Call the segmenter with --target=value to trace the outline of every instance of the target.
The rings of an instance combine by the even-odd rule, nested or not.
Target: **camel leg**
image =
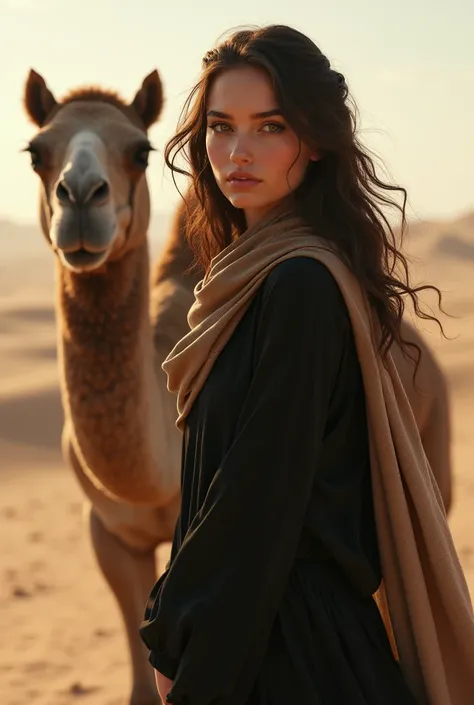
[[[70,428],[66,425],[63,430],[62,445],[64,456],[72,468],[81,488],[89,501],[89,522],[93,549],[100,568],[118,603],[126,631],[132,667],[132,693],[128,705],[159,705],[160,701],[157,691],[152,667],[148,662],[148,652],[140,637],[138,629],[144,615],[146,603],[156,579],[155,550],[162,543],[169,542],[172,538],[180,504],[179,493],[166,507],[156,508],[139,507],[123,502],[116,502],[94,486],[83,471],[70,437]]]
[[[133,686],[129,705],[157,705],[161,702],[157,692],[153,670],[148,661],[148,652],[140,637],[138,629],[143,617],[146,602],[156,578],[154,551],[140,552],[129,548],[107,530],[92,506],[89,515],[90,529],[93,547],[100,568],[119,605],[126,630],[132,667]]]

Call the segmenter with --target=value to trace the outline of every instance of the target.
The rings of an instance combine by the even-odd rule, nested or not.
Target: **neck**
[[[63,399],[66,416],[73,430],[75,444],[81,457],[81,462],[96,479],[107,488],[123,497],[134,478],[151,497],[156,488],[152,488],[158,453],[166,454],[166,447],[155,448],[153,444],[161,442],[160,426],[164,427],[163,410],[155,376],[155,364],[149,313],[149,262],[147,246],[146,242],[119,261],[108,264],[102,273],[83,275],[73,273],[58,264],[58,284],[59,356]]]
[[[124,258],[116,262],[108,263],[101,273],[77,274],[57,264],[58,296],[57,300],[60,318],[60,331],[65,352],[76,357],[81,369],[94,362],[94,374],[88,374],[91,386],[98,390],[110,376],[111,367],[117,372],[117,362],[126,363],[128,358],[132,358],[148,326],[148,300],[149,296],[148,277],[149,262],[145,245],[129,253]]]
[[[295,203],[294,196],[292,193],[275,202],[273,202],[259,208],[253,208],[245,209],[244,211],[247,227],[247,229],[253,229],[262,221],[264,221],[274,214],[293,208]]]

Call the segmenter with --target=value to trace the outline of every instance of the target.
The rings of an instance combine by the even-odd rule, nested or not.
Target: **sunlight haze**
[[[30,67],[41,73],[57,98],[76,85],[94,83],[116,89],[130,101],[145,75],[157,67],[164,83],[166,103],[161,120],[150,132],[151,140],[159,151],[173,131],[185,97],[199,73],[201,57],[227,29],[246,24],[289,23],[309,35],[328,56],[334,67],[343,72],[360,109],[364,140],[382,156],[392,176],[408,189],[411,203],[418,217],[447,217],[474,208],[471,164],[474,160],[472,131],[474,60],[472,33],[474,6],[469,0],[440,1],[404,0],[390,4],[367,0],[321,3],[241,0],[238,4],[186,0],[164,3],[141,0],[121,4],[111,0],[84,0],[72,3],[55,0],[1,0],[0,47],[3,68],[0,80],[3,112],[0,139],[0,158],[3,186],[0,192],[0,218],[31,222],[37,218],[37,179],[30,170],[28,156],[19,152],[34,131],[22,110],[22,91]],[[178,197],[169,175],[164,172],[161,151],[152,155],[149,174],[154,210],[170,210]]]

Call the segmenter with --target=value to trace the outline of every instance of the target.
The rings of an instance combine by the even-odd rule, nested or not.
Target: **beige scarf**
[[[291,257],[312,257],[322,262],[331,272],[341,289],[351,320],[366,394],[374,499],[378,537],[382,561],[383,579],[378,602],[379,606],[388,605],[389,616],[384,615],[389,634],[392,628],[403,673],[420,705],[472,705],[474,701],[474,618],[467,585],[455,550],[438,490],[424,452],[411,408],[391,356],[385,368],[377,351],[380,328],[356,279],[342,260],[295,215],[279,206],[213,259],[209,272],[195,289],[195,300],[188,317],[191,330],[173,349],[163,364],[168,380],[168,389],[178,394],[178,427],[183,428],[184,421],[220,352],[228,341],[268,273],[280,262]]]

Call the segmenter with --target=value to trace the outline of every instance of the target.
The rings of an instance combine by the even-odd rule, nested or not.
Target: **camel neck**
[[[94,474],[105,487],[120,488],[119,496],[137,483],[142,493],[159,499],[162,492],[156,470],[159,449],[154,446],[161,442],[160,433],[150,434],[154,423],[158,429],[164,426],[162,404],[156,386],[153,343],[149,318],[149,302],[148,253],[145,245],[142,249],[131,252],[119,262],[110,264],[102,273],[91,276],[78,276],[58,266],[58,347],[60,376],[65,414],[74,431],[75,442],[84,466],[93,469]]]
[[[130,334],[132,329],[137,332],[141,321],[148,318],[149,281],[149,259],[146,241],[138,248],[128,253],[119,261],[108,263],[100,273],[80,274],[69,271],[58,263],[57,279],[58,283],[58,304],[64,335],[70,340],[78,344],[87,343],[88,347],[99,345],[106,339],[111,342],[119,343],[123,334]]]

